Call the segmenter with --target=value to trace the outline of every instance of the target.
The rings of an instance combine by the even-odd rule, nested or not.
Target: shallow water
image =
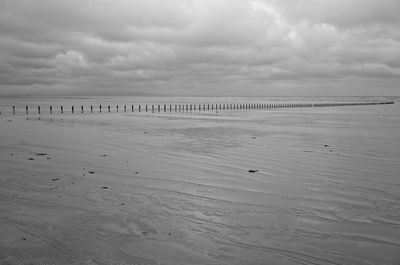
[[[225,111],[198,113],[114,113],[106,115],[27,116],[0,118],[0,134],[1,228],[0,245],[6,254],[0,256],[23,256],[33,260],[44,257],[63,263],[90,264],[356,264],[398,264],[400,260],[400,133],[400,107],[397,103],[391,105],[240,111]],[[43,157],[36,153],[47,153]],[[249,169],[258,170],[250,174]]]

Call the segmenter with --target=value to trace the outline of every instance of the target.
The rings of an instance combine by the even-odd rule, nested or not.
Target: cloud
[[[176,0],[167,1],[151,0],[78,0],[63,1],[59,0],[0,0],[0,91],[26,92],[21,86],[32,87],[32,91],[50,91],[53,86],[57,92],[105,93],[126,94],[137,92],[145,92],[167,94],[212,94],[216,91],[222,95],[241,94],[264,94],[279,93],[279,89],[295,93],[307,91],[311,84],[319,84],[321,94],[334,92],[331,86],[347,86],[358,93],[362,93],[362,87],[373,87],[380,82],[394,94],[398,93],[397,86],[400,80],[400,20],[396,12],[400,7],[397,0],[356,0],[352,1],[336,0]],[[317,88],[308,93],[318,93]]]

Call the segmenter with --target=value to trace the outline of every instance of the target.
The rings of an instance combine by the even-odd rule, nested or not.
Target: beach
[[[380,264],[400,264],[400,107],[397,103],[390,105],[258,110],[225,110],[197,112],[146,113],[130,112],[84,114],[0,115],[0,264],[323,264],[348,264],[357,265]]]

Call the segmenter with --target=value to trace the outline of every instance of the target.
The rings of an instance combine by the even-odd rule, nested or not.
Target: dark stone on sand
[[[103,186],[100,188],[104,189],[108,189],[108,187],[107,186]]]
[[[147,134],[146,130],[144,133],[145,134]]]
[[[324,143],[324,147],[329,147],[329,145],[325,144]]]
[[[250,173],[254,173],[258,172],[258,170],[254,170],[252,169],[247,171]]]
[[[101,154],[100,157],[105,157],[109,155],[103,154]]]
[[[37,153],[34,155],[39,156],[46,156],[49,154],[45,153]]]
[[[14,154],[10,154],[10,156],[14,156]]]
[[[136,171],[135,174],[139,174],[140,173]]]
[[[26,240],[28,239],[25,237],[20,238],[25,241]]]
[[[60,179],[58,178],[52,178],[52,181],[56,181]]]
[[[48,157],[46,159],[48,160],[52,158]]]
[[[28,158],[28,160],[34,160],[34,158]]]
[[[126,204],[122,202],[122,203],[119,204],[122,205],[122,206]]]
[[[147,231],[143,231],[142,234],[143,235],[148,235],[148,232]]]
[[[256,137],[251,137],[251,139],[256,139]]]
[[[89,174],[95,174],[95,171],[88,171]]]

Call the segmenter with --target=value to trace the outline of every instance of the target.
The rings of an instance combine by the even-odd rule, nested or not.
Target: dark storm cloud
[[[349,94],[362,93],[362,87],[380,84],[391,93],[397,93],[397,85],[400,79],[400,20],[397,14],[400,6],[396,0],[309,0],[305,1],[287,0],[280,1],[244,0],[179,0],[165,1],[153,0],[139,1],[117,0],[113,1],[99,0],[22,0],[18,1],[0,0],[0,93],[14,93],[30,91],[52,91],[68,93],[74,91],[93,93],[113,92],[117,94],[137,91],[166,94],[211,94],[216,91],[220,94],[279,94],[279,90],[291,91],[295,94],[302,93],[312,86],[318,86],[322,93],[334,93],[335,85],[349,87]]]

